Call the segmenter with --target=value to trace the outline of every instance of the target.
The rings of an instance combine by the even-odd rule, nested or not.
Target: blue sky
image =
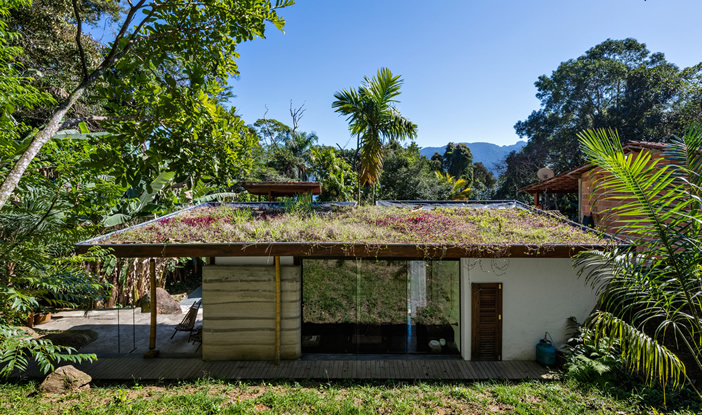
[[[534,83],[541,74],[550,74],[563,61],[580,56],[588,49],[605,40],[632,37],[646,44],[651,52],[663,52],[668,60],[683,68],[702,62],[701,46],[702,28],[698,20],[702,12],[702,0],[590,0],[480,1],[298,0],[296,4],[281,11],[286,21],[285,34],[269,26],[266,38],[243,44],[239,49],[240,79],[231,81],[236,98],[231,101],[247,123],[253,123],[269,109],[267,116],[290,124],[289,105],[305,105],[306,111],[300,125],[303,131],[316,131],[322,144],[352,147],[356,142],[350,139],[347,122],[331,109],[334,91],[359,86],[364,76],[373,76],[384,65],[405,80],[398,109],[419,126],[418,144],[423,147],[443,145],[450,141],[459,142],[485,141],[503,145],[518,141],[513,126],[539,107]]]

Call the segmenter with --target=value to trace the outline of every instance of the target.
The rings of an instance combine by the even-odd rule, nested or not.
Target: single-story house
[[[548,331],[557,345],[567,340],[566,319],[574,315],[581,322],[595,306],[596,294],[573,269],[571,257],[584,250],[608,248],[622,241],[517,202],[489,202],[383,201],[372,207],[343,203],[296,206],[272,203],[202,204],[76,245],[81,252],[95,245],[111,249],[119,257],[208,257],[202,280],[203,319],[202,356],[204,360],[262,360],[297,359],[306,354],[446,354],[469,360],[534,360],[536,344]]]

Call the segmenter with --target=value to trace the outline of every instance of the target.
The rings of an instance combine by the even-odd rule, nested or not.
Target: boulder
[[[157,314],[181,314],[182,310],[178,302],[177,303],[165,289],[158,287],[156,290],[157,310]],[[151,309],[151,302],[150,293],[147,293],[140,301],[141,311],[148,313]]]
[[[90,383],[92,379],[89,375],[77,369],[71,365],[59,367],[52,373],[48,375],[39,388],[40,391],[47,394],[61,394],[70,392],[74,392]]]

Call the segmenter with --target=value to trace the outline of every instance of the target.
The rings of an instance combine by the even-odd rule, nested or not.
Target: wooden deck
[[[95,380],[172,380],[208,377],[232,380],[309,379],[375,379],[424,380],[434,379],[475,381],[493,379],[519,380],[528,379],[550,379],[549,370],[531,361],[514,361],[480,362],[457,360],[343,360],[283,361],[278,366],[268,361],[228,361],[206,362],[196,358],[165,358],[147,359],[136,357],[101,358],[96,362],[73,365],[87,373]],[[32,378],[43,377],[34,366],[21,375]]]

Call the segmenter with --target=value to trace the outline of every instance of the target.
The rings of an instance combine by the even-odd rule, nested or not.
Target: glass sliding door
[[[410,261],[409,272],[409,325],[411,332],[409,348],[411,352],[423,353],[459,354],[460,350],[460,297],[459,280],[460,270],[458,261]]]
[[[355,324],[357,317],[357,266],[356,261],[350,260],[307,260],[302,261],[303,277],[302,327],[302,353],[357,353],[351,339],[355,332]]]
[[[357,311],[355,341],[357,353],[407,353],[407,297],[406,293],[407,281],[407,261],[384,261],[364,260],[359,263],[359,271],[357,275]]]
[[[303,273],[302,340],[303,353],[354,353],[373,354],[396,353],[459,353],[459,343],[458,261],[437,262],[360,259],[349,260],[306,259],[302,261]]]

